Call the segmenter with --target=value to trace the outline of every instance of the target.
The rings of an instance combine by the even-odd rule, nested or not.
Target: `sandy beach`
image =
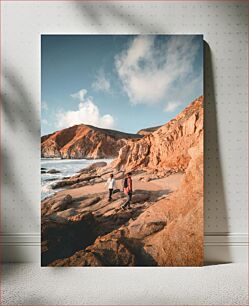
[[[166,190],[170,192],[176,191],[181,182],[183,174],[177,173],[164,178],[159,179],[146,182],[137,179],[140,176],[133,176],[133,189],[145,190],[150,191],[159,191]],[[103,183],[93,184],[95,185],[89,185],[73,189],[68,189],[58,192],[57,195],[65,195],[69,194],[73,197],[79,197],[88,194],[94,194],[106,192],[108,191],[104,181]],[[118,189],[122,190],[122,181],[124,181],[120,179],[116,181]]]

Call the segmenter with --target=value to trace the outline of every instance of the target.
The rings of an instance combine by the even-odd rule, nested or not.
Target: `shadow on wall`
[[[39,142],[40,138],[36,136],[40,135],[39,117],[33,100],[31,96],[28,92],[24,83],[22,76],[17,74],[17,71],[14,71],[8,67],[4,67],[2,73],[2,77],[4,80],[5,85],[2,89],[1,95],[2,107],[3,115],[7,120],[11,130],[14,132],[20,132],[21,129],[30,136],[34,141]],[[8,90],[8,95],[6,94],[5,90]]]
[[[37,206],[32,196],[27,193],[25,177],[35,169],[28,169],[29,165],[29,160],[23,160],[21,153],[18,158],[13,161],[12,158],[14,150],[22,150],[22,148],[17,148],[13,142],[3,144],[1,148],[2,176],[3,189],[2,196],[2,208],[6,208],[6,214],[3,209],[2,222],[2,231],[3,237],[7,232],[7,240],[10,234],[17,231],[12,227],[28,222],[31,228],[36,228],[39,223],[38,214],[35,213]],[[20,136],[25,143],[31,143],[30,147],[34,147],[34,153],[39,145],[40,137],[39,116],[32,97],[29,93],[22,77],[14,70],[7,67],[2,67],[1,76],[4,85],[1,89],[1,94],[2,128],[2,132],[9,131],[10,136],[15,134]],[[13,249],[18,250],[19,254],[15,254],[15,257],[25,259],[25,253],[22,247],[18,247]],[[20,218],[22,214],[28,216],[28,221]],[[38,177],[40,172],[40,165],[37,163],[37,171]],[[19,171],[14,170],[19,164]],[[23,167],[24,173],[20,173]],[[4,254],[8,259],[8,254]],[[29,152],[30,156],[33,153]]]
[[[111,29],[112,33],[114,28],[116,21],[120,26],[125,25],[125,31],[127,34],[127,27],[130,28],[130,35],[132,35],[132,32],[137,33],[145,34],[156,33],[160,34],[166,32],[165,26],[163,26],[153,23],[156,21],[149,20],[147,17],[146,19],[138,18],[133,13],[132,15],[132,10],[127,9],[125,6],[122,6],[122,9],[118,8],[115,4],[105,6],[101,6],[101,15],[100,10],[98,5],[82,3],[74,2],[77,13],[80,11],[82,15],[90,25],[94,25],[97,30],[98,28],[98,35],[106,31],[105,24],[102,24],[102,14],[106,19],[110,15],[113,25]],[[107,24],[108,29],[112,24]]]
[[[210,46],[204,41],[204,102],[204,129],[205,133],[204,144],[205,148],[204,174],[204,218],[205,232],[207,237],[211,236],[215,236],[218,231],[220,235],[228,233],[228,224],[226,200],[221,162],[219,138],[218,131],[216,102],[214,80],[212,56]],[[222,254],[211,254],[215,261],[220,261],[219,258],[223,257],[225,262],[231,262],[231,255],[229,245],[222,246]],[[218,256],[216,260],[214,256]]]

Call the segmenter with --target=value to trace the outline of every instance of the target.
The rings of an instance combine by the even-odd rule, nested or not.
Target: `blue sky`
[[[41,134],[44,135],[73,125],[82,123],[134,133],[140,129],[163,124],[170,120],[196,98],[203,94],[203,35],[51,35],[41,35]]]

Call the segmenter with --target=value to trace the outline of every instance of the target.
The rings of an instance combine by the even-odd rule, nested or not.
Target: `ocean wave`
[[[41,198],[43,199],[55,193],[56,192],[52,189],[52,185],[56,182],[60,180],[64,177],[69,177],[75,174],[80,170],[85,168],[98,161],[103,161],[109,163],[114,159],[100,159],[96,160],[76,159],[61,159],[57,158],[55,159],[41,158],[41,168],[45,168],[47,171],[53,169],[61,172],[57,173],[45,173],[41,174]]]

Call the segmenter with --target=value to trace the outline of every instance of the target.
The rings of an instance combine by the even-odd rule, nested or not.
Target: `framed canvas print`
[[[203,116],[203,35],[42,35],[41,40],[41,235],[42,242],[41,255],[41,266],[200,266],[203,262],[203,139],[204,135]]]

